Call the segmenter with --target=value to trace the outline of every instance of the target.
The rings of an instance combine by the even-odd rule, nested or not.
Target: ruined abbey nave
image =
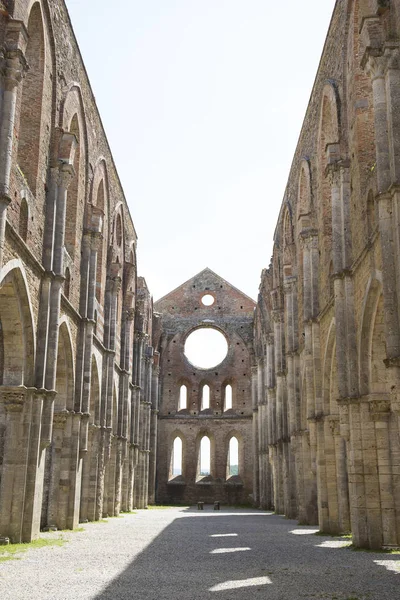
[[[63,0],[0,0],[1,71],[0,120],[0,535],[14,542],[34,540],[44,528],[75,529],[79,522],[94,521],[155,503],[192,504],[200,501],[268,508],[332,534],[352,532],[355,546],[374,548],[400,546],[400,6],[397,0],[337,0],[279,213],[270,266],[262,271],[257,303],[207,267],[154,304],[137,262],[137,236]],[[189,337],[196,332],[219,335],[225,348],[222,356],[204,367],[189,358]]]

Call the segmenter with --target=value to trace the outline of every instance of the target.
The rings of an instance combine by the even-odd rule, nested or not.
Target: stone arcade
[[[337,0],[276,226],[272,263],[262,274],[258,305],[207,268],[156,303],[154,308],[145,280],[137,275],[136,234],[63,0],[0,0],[0,534],[16,542],[34,540],[45,527],[74,528],[80,521],[95,520],[156,501],[252,503],[335,533],[352,530],[356,546],[373,547],[400,545],[400,3],[396,0]],[[218,330],[229,345],[227,356],[217,367],[200,369],[185,357],[186,340],[193,330]]]

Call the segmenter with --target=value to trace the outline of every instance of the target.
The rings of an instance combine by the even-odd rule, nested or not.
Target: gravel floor
[[[49,537],[62,537],[68,541],[63,545],[29,550],[20,555],[20,559],[0,563],[0,600],[76,600],[80,599],[117,600],[243,600],[262,599],[285,600],[400,600],[400,555],[355,551],[340,546],[347,541],[313,534],[315,528],[299,527],[296,522],[258,511],[222,509],[219,513],[206,506],[204,512],[191,509],[170,509],[142,511],[104,522],[85,525],[84,531],[43,534]]]

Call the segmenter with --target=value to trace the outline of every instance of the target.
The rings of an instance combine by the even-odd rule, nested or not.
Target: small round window
[[[205,294],[201,299],[202,304],[205,306],[209,306],[213,305],[215,301],[214,297],[210,294]]]
[[[226,358],[228,351],[228,344],[224,335],[219,331],[211,327],[203,327],[194,331],[187,337],[184,348],[184,354],[191,364],[202,369],[210,369],[220,364]]]

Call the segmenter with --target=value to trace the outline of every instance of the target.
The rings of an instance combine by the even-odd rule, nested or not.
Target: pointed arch
[[[73,410],[74,406],[74,366],[73,347],[71,333],[67,318],[63,317],[60,323],[57,356],[56,387],[57,396],[55,402],[55,411],[58,412],[65,410]]]
[[[77,84],[71,84],[62,103],[60,114],[60,125],[64,131],[74,136],[77,144],[73,159],[74,176],[68,188],[65,229],[65,246],[71,257],[76,257],[79,261],[80,255],[79,249],[83,231],[83,220],[85,199],[87,191],[88,173],[88,157],[87,128],[83,101],[80,88]]]
[[[174,479],[178,477],[184,477],[185,473],[185,465],[186,443],[186,439],[180,430],[175,430],[172,434],[170,440],[170,452],[169,469],[169,473],[168,480]]]
[[[109,187],[107,167],[105,160],[102,156],[95,166],[91,198],[92,204],[101,212],[102,216],[101,230],[102,238],[98,249],[96,275],[96,298],[99,304],[104,304],[104,295],[106,271],[107,247],[107,241],[109,238]]]
[[[208,428],[201,428],[196,437],[196,451],[197,461],[196,480],[198,481],[213,477],[215,472],[215,438],[213,432],[208,430]]]
[[[233,387],[231,382],[229,382],[224,385],[223,390],[223,399],[224,403],[223,406],[223,410],[226,411],[231,410],[233,407]]]
[[[325,348],[323,366],[322,397],[322,411],[324,415],[335,414],[339,411],[338,410],[336,401],[338,397],[334,398],[332,392],[335,387],[336,382],[332,381],[332,376],[336,374],[336,329],[335,320],[332,319],[329,329]]]
[[[371,373],[373,353],[372,345],[378,307],[382,294],[381,273],[375,273],[375,276],[370,278],[364,299],[362,312],[360,333],[359,342],[359,383],[361,395],[366,395],[371,392],[372,373]]]
[[[298,188],[297,211],[297,216],[298,220],[301,219],[300,228],[301,229],[311,226],[312,188],[311,187],[311,168],[309,160],[303,159],[300,165],[300,170]]]
[[[211,476],[211,440],[207,435],[203,435],[200,440],[199,459],[199,473],[200,477],[207,476]]]
[[[327,173],[328,165],[333,164],[341,158],[340,149],[340,104],[336,86],[332,81],[328,81],[324,86],[321,99],[318,141],[318,191],[317,216],[318,222],[320,255],[319,284],[322,306],[330,300],[329,274],[329,268],[332,257],[332,210],[331,183]]]
[[[100,419],[101,409],[100,404],[101,400],[100,383],[99,371],[96,359],[94,355],[92,355],[91,368],[91,379],[90,396],[89,403],[90,423],[99,426],[100,424]]]
[[[18,258],[6,264],[0,272],[0,316],[2,336],[2,354],[3,370],[1,375],[3,385],[17,385],[34,386],[35,340],[33,313],[25,271],[22,263]]]
[[[210,387],[207,383],[203,383],[201,387],[201,411],[210,409],[210,399],[211,391]]]
[[[282,218],[282,238],[283,260],[283,273],[284,277],[289,277],[293,275],[293,268],[295,264],[295,254],[294,235],[292,217],[290,207],[286,205]]]
[[[181,384],[179,388],[179,397],[178,410],[186,410],[188,407],[188,385],[185,383],[181,383]]]
[[[28,35],[28,42],[25,55],[29,68],[22,84],[19,134],[17,160],[20,168],[32,193],[36,196],[36,190],[39,166],[43,93],[45,69],[45,36],[43,18],[40,2],[35,2],[31,8],[27,25]]]

